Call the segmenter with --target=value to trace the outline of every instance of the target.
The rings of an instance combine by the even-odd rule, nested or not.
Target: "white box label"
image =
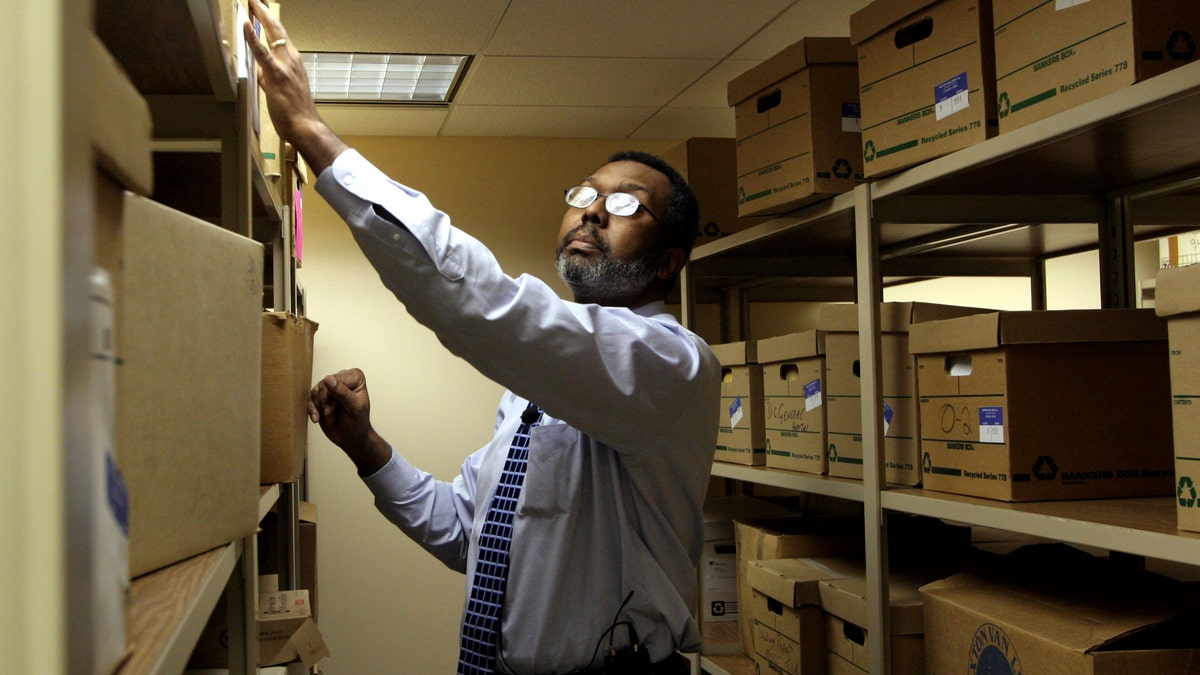
[[[979,425],[980,431],[979,442],[984,443],[995,443],[1000,444],[1004,443],[1004,431],[1003,408],[998,406],[979,407]]]

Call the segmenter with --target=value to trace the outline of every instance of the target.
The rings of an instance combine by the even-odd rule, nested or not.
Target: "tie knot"
[[[527,425],[532,425],[538,419],[541,414],[540,408],[533,403],[531,401],[523,413],[521,414],[521,422]]]

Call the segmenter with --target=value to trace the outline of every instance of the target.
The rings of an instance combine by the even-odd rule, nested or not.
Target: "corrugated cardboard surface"
[[[788,78],[758,99],[750,99],[735,106],[735,124],[737,137],[738,195],[739,215],[746,216],[785,214],[802,206],[852,190],[863,179],[857,82],[855,65],[813,65]],[[768,108],[775,95],[779,102],[778,107]]]
[[[826,472],[826,408],[824,404],[825,378],[825,360],[822,355],[805,357],[769,363],[762,365],[764,427],[766,450],[766,466],[822,474]]]
[[[114,57],[109,53],[99,38],[92,34],[88,41],[88,58],[85,63],[91,70],[89,81],[90,105],[88,111],[91,140],[98,164],[125,188],[142,195],[150,195],[153,189],[153,165],[150,144],[152,133],[152,122],[149,107]]]
[[[1200,531],[1200,436],[1197,432],[1200,427],[1200,265],[1189,267],[1159,270],[1157,279],[1155,312],[1167,318],[1172,405],[1172,423],[1175,454],[1175,472],[1178,528],[1192,531]]]
[[[1019,342],[988,350],[923,353],[917,357],[921,418],[921,447],[925,488],[1003,500],[1042,500],[1165,495],[1173,486],[1168,354],[1163,340],[1075,342],[1054,341],[1075,333],[1075,324],[1087,328],[1086,313],[1056,321],[1055,312],[1017,313],[1029,321],[1042,316],[1052,325],[1040,333],[1031,322],[1015,333]],[[1157,332],[1150,310],[1098,310],[1091,325],[1100,339],[1117,334],[1146,337]],[[979,344],[969,329],[995,314],[943,322],[935,330],[949,334],[957,321],[968,326],[956,331],[965,344]],[[1124,312],[1136,326],[1127,331],[1104,328],[1122,315],[1111,312]],[[913,343],[933,323],[914,327]],[[997,328],[994,322],[986,329],[994,334]],[[1037,343],[1038,335],[1052,341]]]
[[[922,323],[912,327],[910,348],[914,354],[996,348],[1003,345],[1096,342],[1160,341],[1166,339],[1166,323],[1150,309],[1100,309],[1096,310],[1012,311],[992,312],[973,316]]]
[[[869,637],[863,628],[831,614],[824,614],[828,670],[828,675],[856,675],[869,672]],[[924,636],[920,634],[903,635],[893,634],[891,641],[891,675],[924,675]]]
[[[662,153],[662,157],[685,177],[695,194],[700,208],[699,229],[694,245],[702,245],[769,220],[763,217],[752,217],[742,218],[738,216],[737,189],[736,142],[731,138],[710,138],[696,137],[688,140]]]
[[[117,313],[118,461],[129,487],[131,572],[135,576],[253,533],[258,522],[260,417],[262,245],[131,193],[125,195]]]
[[[877,0],[851,16],[851,38],[857,47],[862,118],[862,147],[865,176],[878,177],[960,149],[994,136],[997,131],[991,0],[940,0],[932,3],[915,0]],[[897,33],[921,22],[931,30],[924,39],[897,47]],[[960,88],[948,85],[966,80],[954,107],[938,111],[938,103],[950,99],[949,92],[960,92]]]
[[[282,312],[265,312],[262,316],[262,343],[261,456],[260,483],[292,482],[302,474],[305,462],[309,421],[305,406],[311,386],[313,343],[318,324],[310,319]]]
[[[763,659],[769,664],[770,672],[779,672],[791,675],[825,675],[824,636],[818,582],[829,574],[805,564],[802,559],[786,558],[784,559],[751,561],[748,566],[748,581],[752,591],[751,613],[753,618],[753,649],[756,659]]]
[[[736,520],[735,525],[738,567],[738,597],[740,606],[747,606],[751,601],[753,591],[748,578],[749,566],[752,561],[827,556],[860,556],[863,545],[862,519],[852,517],[795,517]],[[743,612],[739,617],[739,627],[743,651],[749,656],[754,657],[753,622],[749,612]]]
[[[757,364],[726,366],[722,368],[723,375],[720,400],[720,422],[714,460],[751,465],[761,465],[765,463],[765,445],[762,366]]]
[[[1049,3],[1042,0],[994,0],[997,90],[1000,133],[1007,132],[1196,60],[1196,37],[1200,35],[1200,5],[1192,0],[1097,0],[1080,3]]]
[[[705,544],[698,570],[700,594],[697,622],[700,624],[703,638],[701,652],[705,654],[742,653],[737,617],[744,610],[739,605],[737,595],[737,564],[733,522],[735,518],[748,519],[791,514],[788,509],[767,501],[744,496],[733,496],[708,499],[704,503]]]
[[[1147,631],[1196,606],[1195,589],[1155,575],[1133,572],[1126,566],[1115,566],[1077,551],[1056,550],[1060,545],[1047,549],[1025,548],[1003,557],[988,569],[956,575],[924,586],[927,672],[1011,672],[990,669],[1008,664],[1014,673],[1195,673],[1200,666],[1200,651],[1194,626],[1170,638]]]

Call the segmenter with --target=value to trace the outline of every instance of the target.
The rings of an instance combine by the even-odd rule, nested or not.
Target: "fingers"
[[[288,37],[282,25],[261,0],[250,0],[249,7],[251,18],[243,24],[243,32],[248,45],[254,57],[260,64],[271,55],[272,50],[279,47],[285,47],[288,43]],[[262,27],[262,32],[261,36],[255,34],[253,23],[256,19]]]
[[[366,387],[365,376],[360,369],[355,368],[328,375],[321,380],[311,389],[306,405],[309,418],[315,423],[321,421],[322,417],[333,414],[339,407],[356,412],[366,407]]]

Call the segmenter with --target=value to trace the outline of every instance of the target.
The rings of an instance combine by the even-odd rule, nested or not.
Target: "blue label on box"
[[[1004,420],[1003,407],[995,406],[979,407],[979,423],[980,433],[979,442],[984,443],[1004,443]]]

